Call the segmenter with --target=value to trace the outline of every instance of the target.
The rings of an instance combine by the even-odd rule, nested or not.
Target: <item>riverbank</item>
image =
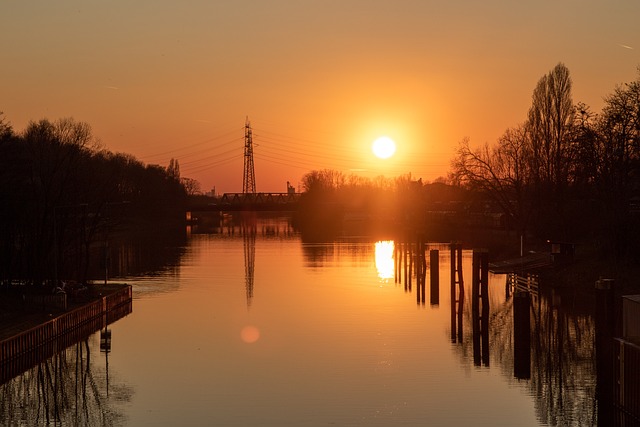
[[[633,255],[623,258],[617,258],[598,247],[595,242],[584,241],[573,244],[575,251],[572,260],[531,272],[541,276],[543,286],[559,289],[572,290],[592,296],[596,280],[603,278],[615,280],[615,292],[617,296],[633,294],[640,294],[640,261]],[[501,261],[518,259],[520,255],[521,242],[519,236],[502,230],[484,229],[477,228],[460,230],[456,236],[466,248],[486,248],[489,252],[490,262],[496,263]],[[525,257],[534,254],[551,254],[551,244],[547,241],[526,239],[524,243],[523,250]],[[447,235],[441,241],[446,241]]]
[[[53,304],[49,304],[44,307],[38,304],[26,305],[24,299],[21,294],[17,292],[12,292],[0,291],[0,341],[10,338],[23,332],[46,322],[67,312],[72,311],[81,307],[92,303],[107,295],[120,291],[127,285],[119,284],[93,284],[86,287],[86,289],[76,295],[67,299],[66,308],[57,307]]]
[[[557,266],[543,274],[551,286],[559,288],[583,290],[591,293],[595,288],[595,282],[600,279],[613,279],[615,283],[615,292],[616,296],[635,294],[640,294],[640,266],[634,259],[617,259],[613,257],[604,257],[600,251],[590,245],[577,245],[574,261]]]

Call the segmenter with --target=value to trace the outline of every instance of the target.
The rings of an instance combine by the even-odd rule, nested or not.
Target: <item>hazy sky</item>
[[[286,191],[287,180],[296,186],[309,170],[329,168],[367,176],[408,174],[429,181],[447,173],[458,141],[468,136],[473,144],[495,141],[507,128],[524,122],[536,82],[560,61],[572,72],[574,102],[583,101],[600,112],[603,97],[612,92],[616,85],[635,80],[640,59],[640,0],[439,1],[316,0],[240,1],[190,0],[186,1],[142,0],[20,1],[4,0],[0,5],[0,108],[18,133],[32,120],[68,117],[89,123],[107,150],[130,153],[142,161],[167,166],[172,157],[179,160],[182,176],[198,179],[204,191],[233,192],[242,190],[244,121],[248,115],[253,131],[257,191]],[[385,134],[397,141],[398,153],[389,160],[375,160],[369,149],[373,139]]]

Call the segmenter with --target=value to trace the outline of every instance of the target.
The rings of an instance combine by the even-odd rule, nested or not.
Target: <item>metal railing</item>
[[[65,313],[42,324],[27,330],[0,342],[0,384],[62,350],[70,345],[87,338],[93,333],[130,313],[132,308],[132,292],[130,284],[97,300]]]
[[[515,273],[509,273],[507,276],[507,285],[512,293],[516,291],[525,291],[537,296],[539,291],[539,278],[537,275],[529,274],[522,276]]]

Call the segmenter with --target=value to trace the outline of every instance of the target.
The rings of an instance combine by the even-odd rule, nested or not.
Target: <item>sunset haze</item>
[[[182,176],[199,180],[203,191],[238,192],[242,190],[244,127],[247,116],[252,125],[257,190],[267,192],[286,191],[287,180],[297,188],[304,173],[327,168],[369,177],[407,175],[430,181],[447,174],[458,142],[468,136],[473,146],[494,141],[508,128],[525,121],[536,82],[560,61],[571,70],[574,102],[584,102],[597,112],[616,85],[636,79],[640,62],[640,1],[447,2],[421,1],[134,1],[85,2],[66,1],[6,2],[0,7],[0,34],[2,38],[2,65],[0,73],[0,110],[18,133],[32,120],[68,117],[91,124],[94,134],[109,151],[129,153],[146,163],[167,166],[172,157],[179,161]],[[384,161],[371,154],[371,142],[385,134],[397,143],[396,155]]]

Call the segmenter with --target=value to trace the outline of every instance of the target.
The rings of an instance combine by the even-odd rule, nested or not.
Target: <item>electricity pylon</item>
[[[256,194],[255,178],[254,163],[253,153],[252,132],[250,124],[247,116],[245,126],[245,135],[244,158],[243,192],[244,193]]]

